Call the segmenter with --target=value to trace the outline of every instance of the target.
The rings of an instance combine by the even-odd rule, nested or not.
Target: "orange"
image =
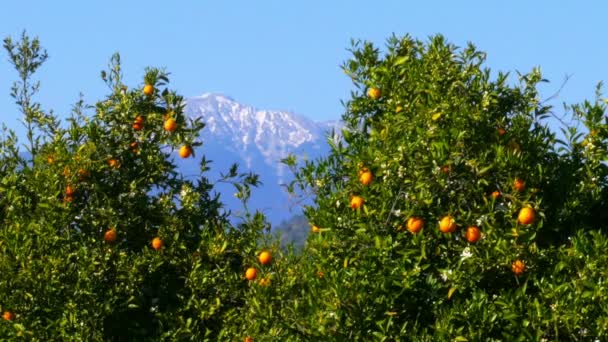
[[[133,153],[137,153],[139,150],[138,144],[137,142],[133,142],[130,144],[130,148]]]
[[[54,162],[54,157],[52,156],[48,156],[47,159],[47,163],[49,164],[53,164]]]
[[[114,159],[109,159],[107,162],[110,167],[116,169],[120,168],[120,162],[118,160]]]
[[[14,315],[13,313],[9,311],[5,311],[2,316],[3,319],[7,321],[10,321],[14,320]]]
[[[362,185],[366,186],[370,184],[371,183],[373,179],[373,175],[371,171],[367,170],[366,170],[359,175],[359,179]]]
[[[164,129],[167,131],[172,132],[177,128],[177,124],[175,119],[173,118],[169,118],[165,121],[164,125]]]
[[[410,217],[407,222],[407,230],[411,232],[412,233],[417,233],[421,231],[424,226],[424,220],[418,217]]]
[[[267,251],[262,251],[258,257],[259,262],[263,265],[267,265],[271,262],[272,256],[271,258],[271,253]]]
[[[351,199],[350,204],[351,208],[356,210],[360,208],[364,203],[364,199],[362,197],[358,196],[353,196]]]
[[[514,180],[513,187],[517,192],[520,192],[524,190],[525,188],[525,181],[519,178],[517,178]]]
[[[525,207],[521,209],[518,215],[518,222],[523,225],[528,225],[533,223],[535,219],[535,211],[533,208],[529,207]]]
[[[499,135],[502,136],[506,134],[506,130],[502,127],[499,127],[497,130]]]
[[[143,129],[144,123],[144,118],[141,116],[137,116],[133,123],[132,127],[136,130],[140,130]]]
[[[501,195],[501,193],[500,192],[496,190],[497,191],[492,192],[491,196],[492,196],[493,199],[496,199],[500,197]]]
[[[468,227],[466,232],[465,235],[466,240],[471,243],[475,243],[476,242],[480,239],[481,235],[479,228],[475,226],[472,226]]]
[[[66,188],[65,193],[66,196],[70,197],[74,195],[75,191],[72,187],[73,186],[68,185]]]
[[[370,88],[367,93],[369,97],[375,100],[379,99],[381,96],[381,90],[377,88]]]
[[[456,229],[456,225],[455,221],[452,216],[449,216],[449,215],[442,218],[439,224],[439,228],[441,232],[446,233],[450,233],[455,231]]]
[[[247,336],[244,341],[245,342],[252,342],[254,341],[252,337],[251,336]]]
[[[192,149],[191,147],[187,145],[182,145],[184,146],[180,147],[179,152],[178,152],[180,157],[182,158],[186,158],[190,157],[192,153]]]
[[[117,237],[117,233],[115,228],[111,228],[104,233],[104,241],[108,243],[113,243],[116,241]]]
[[[517,276],[519,276],[523,274],[525,270],[525,264],[522,260],[518,259],[514,261],[511,266],[512,272]]]
[[[311,226],[311,231],[314,233],[318,233],[320,232],[320,228],[314,225]]]
[[[164,244],[162,240],[158,237],[156,237],[152,240],[151,244],[153,249],[158,250],[162,249],[162,248]]]
[[[245,275],[246,279],[250,281],[255,279],[257,275],[257,271],[255,268],[251,267],[246,270]]]
[[[154,91],[154,87],[153,86],[149,84],[145,84],[144,88],[143,86],[143,91],[144,95],[148,96],[152,95]]]

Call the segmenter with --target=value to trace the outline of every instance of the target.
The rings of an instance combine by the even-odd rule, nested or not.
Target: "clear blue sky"
[[[557,89],[566,74],[573,75],[556,104],[559,108],[562,101],[571,102],[593,97],[594,85],[601,80],[608,80],[608,46],[605,26],[608,1],[404,1],[309,0],[305,1],[265,0],[253,1],[129,1],[56,1],[41,0],[37,1],[5,1],[0,12],[0,35],[17,37],[24,29],[40,38],[51,57],[37,77],[43,82],[39,99],[47,109],[52,108],[59,114],[66,114],[81,92],[90,103],[107,93],[98,72],[104,68],[113,52],[120,51],[128,85],[138,85],[145,66],[165,66],[172,74],[172,86],[187,97],[207,92],[222,92],[241,102],[261,108],[290,110],[317,120],[338,119],[343,111],[340,100],[348,97],[351,85],[338,66],[349,57],[347,50],[351,38],[361,38],[381,44],[393,33],[400,35],[408,33],[422,39],[440,32],[451,41],[461,46],[470,41],[488,53],[488,67],[505,71],[528,71],[534,66],[541,66],[545,76],[553,82],[541,88],[546,97]],[[16,127],[17,111],[8,94],[10,85],[16,75],[9,66],[5,51],[0,51],[0,120]]]

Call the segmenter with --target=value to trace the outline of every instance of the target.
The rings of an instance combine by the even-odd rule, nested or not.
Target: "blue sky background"
[[[105,68],[112,53],[121,52],[127,84],[138,87],[145,66],[164,66],[171,72],[172,87],[187,97],[209,92],[221,92],[243,103],[261,108],[290,110],[317,120],[338,119],[343,111],[340,100],[348,98],[352,86],[338,66],[347,58],[351,38],[370,40],[382,45],[393,32],[399,35],[409,33],[420,39],[442,32],[452,43],[462,46],[469,41],[488,53],[488,66],[496,70],[525,72],[539,65],[551,83],[540,88],[546,97],[558,89],[566,74],[573,75],[559,98],[553,102],[561,112],[561,102],[573,102],[593,97],[595,84],[601,80],[608,80],[608,42],[605,22],[608,14],[608,1],[557,1],[358,1],[354,0],[260,1],[117,1],[40,1],[5,1],[0,12],[0,37],[18,37],[25,28],[30,35],[38,36],[51,56],[38,75],[43,85],[38,99],[46,109],[54,109],[58,114],[66,115],[82,91],[90,104],[108,92],[99,77],[99,71]],[[8,63],[6,52],[0,51],[0,120],[23,132],[17,125],[18,113],[9,96],[9,88],[16,75]]]

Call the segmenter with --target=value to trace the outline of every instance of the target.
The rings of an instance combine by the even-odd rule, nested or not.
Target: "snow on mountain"
[[[263,185],[254,191],[251,204],[258,204],[253,208],[263,210],[274,224],[295,214],[290,212],[288,206],[288,195],[280,185],[289,181],[291,175],[287,167],[279,162],[291,152],[300,157],[315,158],[326,154],[329,149],[326,136],[330,129],[341,126],[338,121],[317,122],[290,112],[275,110],[261,110],[242,104],[227,96],[214,93],[208,93],[187,99],[186,114],[192,118],[202,118],[206,125],[201,134],[203,145],[200,151],[196,151],[198,155],[205,155],[207,159],[213,160],[212,169],[220,168],[224,172],[234,162],[259,175]],[[237,203],[231,203],[229,189],[223,189],[222,195],[230,207]],[[189,167],[196,167],[193,161]]]

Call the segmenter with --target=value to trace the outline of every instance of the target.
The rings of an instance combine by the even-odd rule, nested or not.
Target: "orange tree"
[[[182,97],[167,88],[168,78],[164,71],[152,68],[146,70],[143,85],[130,89],[122,82],[119,56],[115,55],[102,77],[109,87],[109,96],[90,107],[78,101],[66,126],[51,113],[45,113],[33,98],[39,86],[31,77],[48,57],[38,41],[24,35],[20,41],[4,40],[4,46],[19,76],[11,92],[22,113],[22,121],[26,127],[27,153],[22,153],[14,133],[4,127],[0,148],[0,310],[3,314],[0,329],[1,338],[45,341],[54,340],[180,340],[229,339],[241,335],[241,330],[228,325],[239,314],[249,287],[244,271],[256,262],[260,239],[267,226],[261,214],[247,215],[238,226],[233,225],[208,179],[203,175],[209,165],[203,157],[200,177],[185,179],[176,168],[174,158],[191,156],[194,147],[202,144],[196,140],[204,124],[198,120],[187,120]],[[239,197],[246,201],[251,187],[258,184],[256,175],[239,173],[236,165],[221,179],[236,185]]]
[[[326,157],[297,167],[293,156],[284,161],[296,171],[291,191],[314,195],[314,205],[304,208],[312,229],[303,253],[273,265],[277,280],[268,287],[258,286],[242,324],[268,336],[288,340],[525,340],[585,340],[607,336],[608,326],[606,249],[608,242],[605,232],[608,194],[606,105],[598,96],[596,100],[567,108],[572,120],[568,124],[539,99],[537,84],[544,81],[537,69],[517,77],[520,84],[509,82],[505,73],[492,74],[484,65],[485,55],[471,45],[459,49],[437,35],[425,43],[408,37],[390,39],[384,56],[370,43],[354,43],[353,56],[342,68],[356,85],[342,118],[346,126],[341,138],[329,140],[333,151]],[[547,126],[551,117],[562,120],[563,136],[560,140]]]

